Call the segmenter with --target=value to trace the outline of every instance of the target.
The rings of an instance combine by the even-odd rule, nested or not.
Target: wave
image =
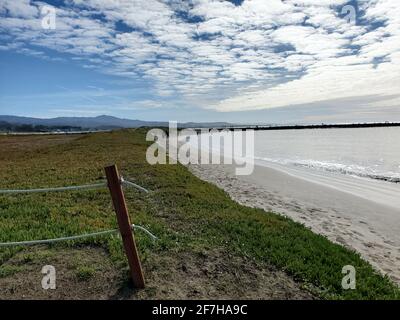
[[[371,168],[358,165],[349,165],[337,163],[328,162],[313,160],[298,160],[280,159],[276,159],[261,157],[255,157],[256,160],[260,160],[275,163],[286,165],[290,165],[300,167],[334,173],[338,173],[377,180],[385,181],[395,183],[400,183],[400,173],[394,172],[389,172],[379,173],[375,171]]]

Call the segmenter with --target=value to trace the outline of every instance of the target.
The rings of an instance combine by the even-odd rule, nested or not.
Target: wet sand
[[[233,165],[189,165],[190,170],[197,176],[222,188],[235,200],[245,205],[260,208],[287,216],[305,225],[315,232],[324,235],[330,240],[357,251],[378,270],[400,284],[400,208],[392,205],[386,205],[380,200],[375,202],[345,191],[341,191],[336,188],[303,179],[273,168],[256,165],[253,173],[248,176],[236,176]]]

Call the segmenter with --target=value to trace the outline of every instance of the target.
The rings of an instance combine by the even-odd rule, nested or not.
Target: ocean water
[[[276,164],[284,168],[300,171],[311,174],[331,173],[337,176],[344,175],[376,180],[381,180],[393,183],[400,183],[400,127],[387,127],[385,128],[366,128],[291,130],[267,131],[255,131],[255,158],[259,164]]]
[[[315,129],[255,131],[254,152],[254,160],[255,164],[278,170],[295,177],[351,194],[358,197],[397,209],[400,209],[400,127],[387,127],[382,128]],[[224,150],[215,149],[211,144],[211,149],[206,146],[201,146],[201,150],[221,155]],[[212,135],[218,135],[220,139],[223,133],[209,133],[202,135],[205,141],[210,140]],[[233,152],[242,156],[243,152]]]

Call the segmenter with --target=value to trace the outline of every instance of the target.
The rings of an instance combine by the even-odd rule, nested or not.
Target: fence
[[[0,243],[0,247],[21,246],[25,246],[41,244],[45,244],[79,239],[104,235],[120,232],[122,239],[130,270],[131,279],[136,288],[144,288],[144,278],[134,236],[133,229],[137,229],[143,231],[154,240],[158,238],[148,230],[140,225],[131,224],[122,187],[122,185],[135,188],[143,192],[150,192],[145,188],[132,182],[126,180],[119,175],[117,167],[113,165],[105,168],[107,182],[77,186],[73,186],[48,188],[13,190],[0,190],[0,194],[19,194],[40,193],[55,192],[96,189],[108,187],[110,192],[119,228],[108,230],[60,238],[28,241]]]

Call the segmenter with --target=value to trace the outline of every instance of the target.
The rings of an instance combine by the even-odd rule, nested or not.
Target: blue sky
[[[77,0],[53,1],[1,0],[0,5],[0,113],[39,117],[112,115],[121,117],[148,120],[217,121],[270,123],[302,123],[373,121],[400,121],[400,2],[396,0],[269,0],[220,1],[216,0]],[[55,9],[54,30],[43,27],[43,21],[52,21],[51,9]]]

